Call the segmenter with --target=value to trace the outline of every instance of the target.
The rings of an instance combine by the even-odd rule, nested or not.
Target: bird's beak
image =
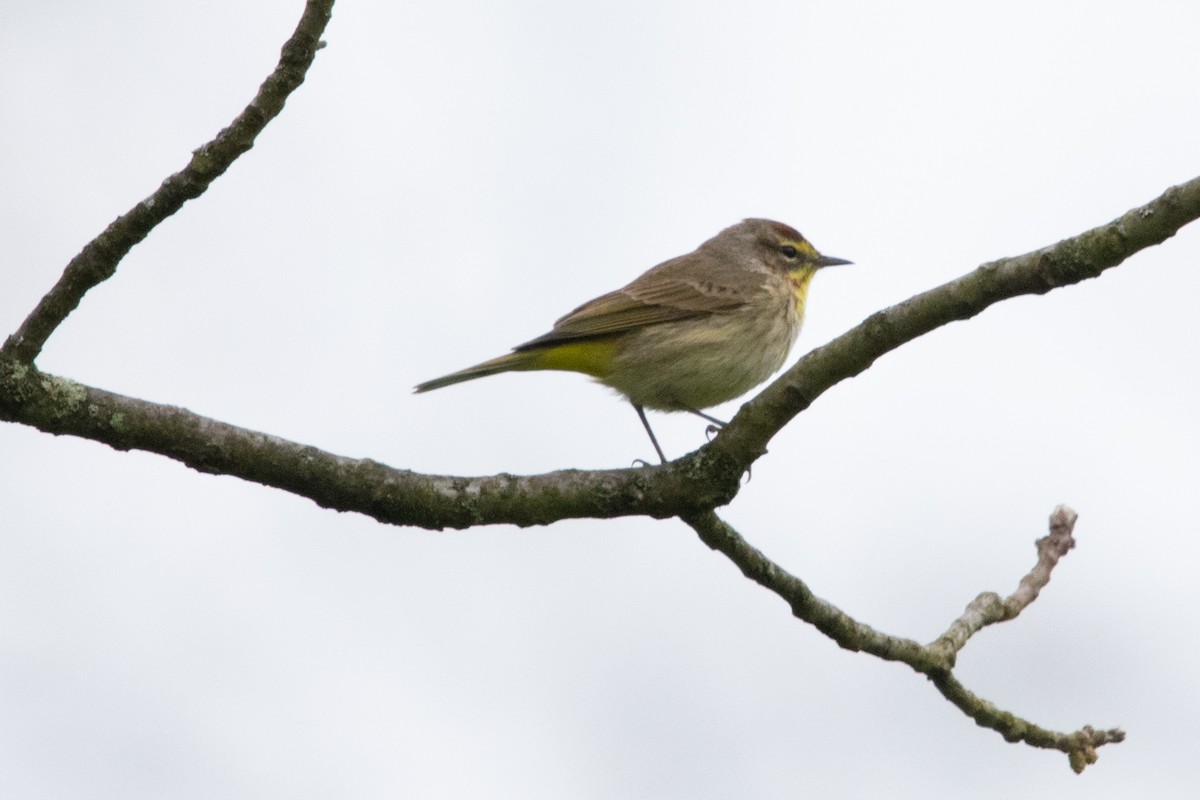
[[[845,259],[829,256],[822,255],[817,258],[815,262],[817,267],[824,267],[840,265],[848,265],[854,263]]]

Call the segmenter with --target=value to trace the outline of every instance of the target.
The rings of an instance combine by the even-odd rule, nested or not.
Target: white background
[[[1191,797],[1200,783],[1197,600],[1198,373],[1195,354],[1200,225],[1094,281],[1003,305],[915,341],[827,394],[776,438],[726,516],[756,544],[841,608],[889,632],[929,641],[981,590],[1012,591],[1058,502],[1079,510],[1078,545],[1025,616],[979,635],[960,656],[960,678],[1000,706],[1055,729],[1123,725],[1130,737],[1077,777],[1062,754],[1009,744],[965,718],[908,668],[837,649],[678,523],[636,519],[438,533],[385,526],[233,478],[202,476],[166,459],[7,425],[0,427],[0,792],[4,797],[359,798]],[[513,374],[413,397],[411,385],[497,354],[546,330],[558,315],[749,215],[796,225],[821,250],[856,262],[817,277],[800,350],[825,342],[877,310],[1001,256],[1018,254],[1106,222],[1200,172],[1200,7],[1191,2],[1045,3],[547,2],[341,2],[307,82],[232,171],[135,249],[55,335],[38,364],[46,371],[350,455],[414,470],[469,475],[628,465],[652,452],[629,406],[576,374]],[[12,331],[84,243],[159,184],[249,102],[300,14],[301,2],[51,2],[0,8],[0,336]],[[654,415],[663,447],[677,456],[703,443],[699,420]]]

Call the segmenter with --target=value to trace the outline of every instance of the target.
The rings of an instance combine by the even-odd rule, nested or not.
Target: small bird
[[[654,266],[625,287],[593,299],[559,319],[550,332],[515,347],[511,353],[415,386],[417,394],[504,371],[559,370],[581,372],[618,391],[632,403],[662,463],[667,462],[643,409],[691,412],[719,426],[725,424],[701,410],[737,398],[767,379],[782,366],[800,330],[810,282],[819,268],[853,262],[820,254],[798,231],[782,223],[764,219],[747,219],[721,231],[692,252]]]

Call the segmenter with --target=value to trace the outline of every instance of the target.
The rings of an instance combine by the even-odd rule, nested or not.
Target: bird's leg
[[[704,413],[696,409],[688,407],[682,407],[687,411],[696,415],[710,422],[711,423],[705,431],[709,434],[715,434],[722,428],[728,424],[726,422]],[[748,482],[751,476],[751,469],[749,466],[746,473]]]
[[[631,403],[646,430],[653,445],[663,464],[667,464],[667,460],[657,440],[655,435],[650,426],[642,406],[635,403]]]
[[[710,422],[718,428],[722,428],[729,423],[707,414],[697,409],[685,406],[682,406],[681,408]]]
[[[704,419],[711,423],[706,430],[706,434],[715,434],[728,423],[691,407],[683,406],[682,409],[687,411]]]

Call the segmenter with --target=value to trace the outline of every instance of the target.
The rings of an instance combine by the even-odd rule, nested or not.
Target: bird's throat
[[[801,269],[790,273],[788,277],[792,287],[796,311],[798,315],[803,316],[810,284],[815,273],[814,269]]]

